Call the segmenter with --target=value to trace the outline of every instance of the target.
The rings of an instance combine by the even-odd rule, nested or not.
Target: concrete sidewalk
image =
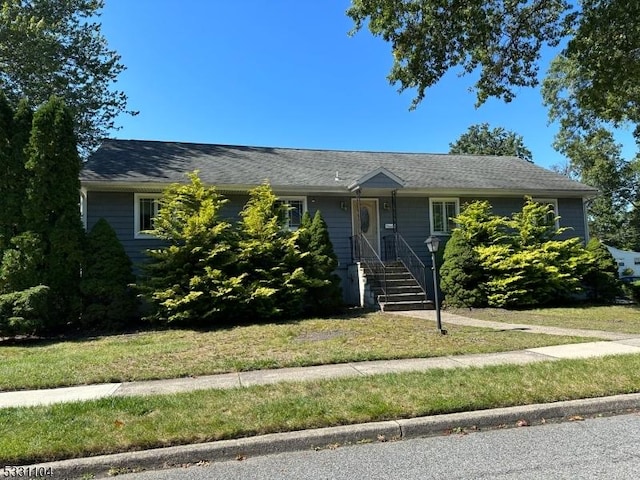
[[[480,321],[443,312],[443,323],[467,325],[504,330],[515,330],[556,335],[587,336],[611,339],[607,341],[597,341],[585,343],[533,348],[520,351],[427,358],[358,362],[340,364],[243,372],[198,377],[82,386],[51,389],[0,393],[0,408],[43,405],[65,402],[90,400],[114,396],[129,396],[172,393],[208,389],[225,389],[277,383],[287,381],[301,381],[362,376],[396,372],[423,371],[438,368],[452,369],[504,364],[523,364],[535,362],[626,354],[640,354],[640,336],[550,327],[540,327]],[[435,320],[434,311],[403,312],[403,315]]]

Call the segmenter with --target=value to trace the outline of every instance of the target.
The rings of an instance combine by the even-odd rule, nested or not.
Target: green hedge
[[[10,336],[31,334],[40,329],[45,323],[47,318],[48,308],[49,286],[39,285],[20,291],[0,295],[0,335],[5,336]]]

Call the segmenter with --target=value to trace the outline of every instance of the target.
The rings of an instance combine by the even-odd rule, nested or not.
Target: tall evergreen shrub
[[[82,327],[98,329],[111,329],[123,327],[138,316],[135,292],[132,286],[135,280],[132,270],[132,264],[117,236],[115,231],[105,219],[100,219],[92,228],[87,237],[82,279],[80,286],[83,300]]]
[[[444,295],[446,307],[461,308],[481,307],[486,305],[486,296],[481,286],[484,276],[480,261],[472,245],[465,238],[462,229],[454,229],[444,249],[444,260],[440,270],[440,287]]]
[[[195,172],[189,175],[191,183],[186,185],[177,184],[169,187],[162,196],[158,215],[154,222],[153,235],[164,241],[165,246],[148,251],[149,261],[145,266],[145,279],[142,285],[142,291],[153,308],[147,319],[174,324],[206,325],[211,326],[222,320],[228,319],[235,310],[241,279],[232,277],[232,271],[237,260],[237,238],[230,223],[220,218],[220,210],[227,201],[212,187],[205,187]]]
[[[564,231],[556,227],[556,217],[551,205],[540,204],[527,198],[522,210],[507,218],[492,215],[488,202],[475,202],[467,206],[456,220],[458,224],[445,251],[445,259],[442,269],[444,298],[448,305],[459,306],[482,306],[486,304],[495,307],[519,308],[552,303],[572,298],[582,293],[582,278],[591,260],[577,237],[558,241],[557,236]]]
[[[308,215],[307,224],[308,234],[307,259],[304,263],[309,266],[304,270],[308,278],[307,297],[307,314],[325,315],[336,312],[342,305],[342,291],[340,285],[340,279],[334,272],[338,265],[338,260],[329,236],[327,225],[322,216],[321,212],[317,210],[312,220]],[[301,228],[305,228],[305,221],[303,220]],[[302,250],[303,256],[306,251]]]
[[[486,277],[476,249],[479,246],[499,242],[504,239],[506,228],[506,219],[493,214],[491,205],[486,201],[479,201],[466,205],[455,220],[457,227],[453,231],[444,249],[443,261],[440,271],[441,280],[440,284],[446,306],[457,308],[484,307],[487,302],[486,293],[483,287]]]
[[[584,282],[587,288],[587,293],[590,299],[596,302],[609,303],[615,301],[617,295],[621,294],[621,286],[618,277],[618,268],[617,263],[605,245],[598,238],[593,238],[587,243],[586,250],[590,255],[592,260],[587,271],[584,276]]]
[[[283,222],[286,206],[278,202],[277,198],[268,183],[250,190],[250,198],[240,214],[241,218],[238,226],[240,238],[237,268],[237,274],[241,282],[243,292],[239,305],[244,315],[249,315],[256,319],[268,319],[297,316],[303,312],[308,283],[308,278],[302,265],[302,255],[297,243],[298,233],[285,230]]]
[[[80,217],[79,200],[81,163],[77,150],[73,116],[62,100],[52,96],[49,101],[37,110],[33,117],[32,128],[28,146],[26,168],[28,176],[24,212],[26,229],[41,237],[43,248],[43,257],[40,284],[50,286],[50,312],[54,327],[78,322],[82,305],[79,288],[84,240],[85,236]]]

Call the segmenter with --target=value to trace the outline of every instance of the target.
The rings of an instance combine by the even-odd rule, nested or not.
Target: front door
[[[366,238],[378,255],[380,255],[379,220],[378,219],[378,199],[359,199],[352,199],[352,229],[354,237],[360,233]]]

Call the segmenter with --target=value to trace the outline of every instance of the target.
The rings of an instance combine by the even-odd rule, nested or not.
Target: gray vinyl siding
[[[139,265],[146,260],[145,250],[162,246],[161,241],[152,238],[134,239],[134,192],[99,192],[89,191],[87,197],[87,226],[89,230],[100,218],[105,218],[115,230],[127,253],[139,272]],[[332,196],[306,195],[308,212],[313,216],[320,209],[327,224],[330,238],[339,263],[336,273],[341,277],[344,289],[348,288],[347,266],[352,263],[351,252],[352,220],[352,197],[338,195]],[[429,197],[404,197],[400,195],[396,199],[397,209],[397,230],[429,269],[431,265],[431,258],[424,244],[425,239],[430,235]],[[582,200],[578,198],[572,199],[559,198],[558,203],[560,226],[571,228],[562,236],[566,238],[576,236],[584,238],[585,230]],[[381,256],[384,256],[384,237],[393,234],[392,196],[367,196],[365,191],[363,198],[378,198]],[[488,200],[492,205],[494,214],[508,216],[521,209],[524,202],[523,198],[482,198],[460,197],[460,208],[475,200]],[[239,220],[239,214],[248,199],[248,195],[224,194],[229,201],[221,210],[221,217],[233,222]],[[303,194],[288,193],[282,196],[306,196]],[[346,210],[341,209],[341,204],[346,205]],[[447,236],[441,239],[446,242]]]
[[[539,198],[548,198],[557,200],[558,208],[558,215],[560,216],[559,225],[562,228],[568,229],[558,237],[564,239],[575,237],[586,238],[586,232],[582,198],[563,198],[541,197]],[[460,208],[463,209],[464,205],[476,200],[487,200],[492,206],[492,210],[494,214],[502,216],[511,216],[512,214],[521,210],[524,204],[524,198],[496,198],[464,197],[460,199]]]
[[[424,242],[430,234],[429,229],[429,199],[426,197],[397,197],[397,206],[398,232],[415,252],[425,265],[430,265],[431,261],[426,249]]]
[[[135,270],[139,272],[139,267],[146,259],[145,250],[152,248],[156,248],[162,245],[160,241],[152,238],[138,239],[134,238],[134,192],[99,192],[89,191],[87,197],[87,227],[89,231],[100,218],[104,218],[114,229],[126,252],[132,260]]]
[[[569,227],[569,230],[562,234],[562,238],[568,238],[577,236],[583,239],[583,240],[587,238],[587,232],[585,222],[584,204],[582,199],[569,198],[565,199],[561,198],[558,201],[558,215],[561,217],[559,222],[561,227]]]

